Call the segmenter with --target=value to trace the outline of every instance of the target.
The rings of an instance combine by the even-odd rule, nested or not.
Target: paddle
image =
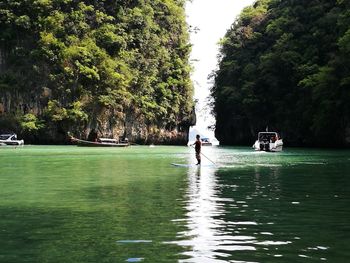
[[[217,164],[209,158],[201,152],[199,153],[202,155],[211,162],[215,165]],[[192,144],[191,146],[193,148],[194,148]]]

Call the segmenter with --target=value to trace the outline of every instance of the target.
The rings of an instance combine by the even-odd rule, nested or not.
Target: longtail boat
[[[97,139],[97,141],[90,141],[78,139],[72,136],[70,136],[70,140],[78,146],[95,147],[128,147],[130,144],[127,142],[118,142],[116,139],[102,138]]]

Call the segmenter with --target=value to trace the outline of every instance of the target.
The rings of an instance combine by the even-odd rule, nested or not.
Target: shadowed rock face
[[[186,145],[188,139],[189,127],[195,125],[196,121],[196,115],[194,109],[189,116],[184,118],[181,122],[174,126],[169,126],[162,124],[157,125],[153,124],[147,125],[145,119],[141,116],[130,112],[119,118],[113,114],[113,111],[102,108],[98,110],[94,110],[89,116],[89,121],[82,123],[76,123],[62,122],[49,125],[35,135],[21,132],[16,119],[16,114],[34,113],[38,115],[45,114],[46,101],[48,100],[51,92],[46,88],[40,96],[31,96],[28,94],[20,94],[16,97],[8,92],[5,93],[0,96],[0,121],[1,125],[0,132],[9,132],[15,131],[28,142],[42,144],[65,144],[68,142],[67,133],[71,133],[80,138],[92,140],[92,138],[100,137],[115,138],[123,139],[127,137],[129,141],[144,144],[163,144]]]
[[[163,125],[147,125],[142,116],[136,116],[132,113],[123,119],[119,119],[110,111],[106,109],[102,109],[98,112],[91,114],[88,122],[80,123],[65,123],[63,122],[49,125],[39,132],[34,136],[27,133],[21,133],[15,115],[19,113],[25,114],[29,112],[31,113],[40,114],[44,113],[46,105],[42,101],[42,97],[37,97],[38,101],[35,100],[31,101],[25,97],[20,96],[14,99],[11,94],[7,93],[0,96],[0,121],[1,125],[0,132],[16,132],[29,143],[46,144],[64,144],[68,143],[67,133],[71,133],[80,138],[92,140],[97,137],[117,138],[121,139],[128,138],[129,141],[144,144],[163,144],[186,145],[188,139],[189,127],[195,124],[195,114],[193,111],[190,116],[174,127],[167,127]]]

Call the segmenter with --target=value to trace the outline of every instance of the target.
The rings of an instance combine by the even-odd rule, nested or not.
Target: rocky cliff
[[[31,143],[67,143],[67,132],[85,139],[93,136],[104,137],[126,137],[130,140],[142,143],[163,143],[184,144],[187,140],[189,126],[194,124],[195,120],[192,97],[193,89],[190,79],[190,67],[188,61],[190,49],[184,11],[184,1],[178,0],[160,1],[89,1],[61,0],[33,1],[4,0],[0,4],[0,132],[16,132]]]

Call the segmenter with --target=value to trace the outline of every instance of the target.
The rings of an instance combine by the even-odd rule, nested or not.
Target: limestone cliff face
[[[170,129],[166,127],[151,125],[146,125],[142,116],[136,116],[132,113],[125,114],[123,119],[117,119],[110,110],[102,110],[99,114],[94,116],[79,135],[82,138],[93,140],[94,137],[101,137],[125,139],[127,137],[129,141],[139,144],[163,144],[186,145],[188,141],[189,127],[195,124],[195,113],[193,112],[186,122],[185,121]]]
[[[127,0],[109,1],[26,1],[15,0],[2,2],[0,9],[0,132],[15,132],[29,143],[67,144],[67,132],[82,139],[101,137],[127,138],[135,143],[183,144],[187,142],[189,126],[194,124],[195,120],[193,109],[193,86],[190,80],[191,68],[189,64],[190,45],[184,9],[185,1],[172,0],[166,1],[131,1]]]
[[[32,96],[29,94],[22,94],[6,92],[0,94],[0,133],[15,132],[28,143],[39,144],[69,144],[68,133],[83,139],[92,140],[96,137],[101,137],[121,139],[128,138],[130,142],[141,144],[163,144],[186,145],[188,140],[189,127],[195,125],[196,121],[196,116],[194,111],[180,123],[174,127],[169,127],[145,124],[145,119],[141,116],[136,116],[131,112],[120,117],[116,116],[111,110],[105,109],[93,110],[89,115],[88,120],[82,123],[69,123],[64,121],[53,123],[49,123],[41,130],[32,134],[22,131],[18,123],[17,117],[29,113],[39,116],[45,113],[46,106],[50,96],[50,91],[44,89],[40,96]]]

